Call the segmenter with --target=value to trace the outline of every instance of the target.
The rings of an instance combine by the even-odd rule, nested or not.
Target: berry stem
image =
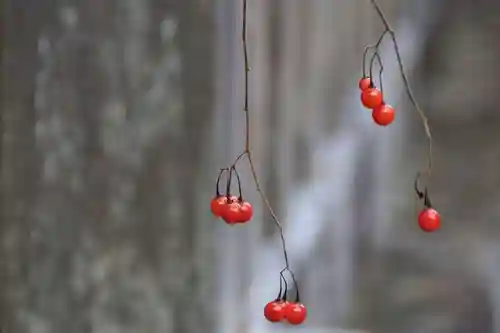
[[[246,155],[247,155],[248,151],[243,151],[243,152],[239,154],[232,164],[231,167],[233,166],[237,166],[236,165],[241,158]]]
[[[383,94],[383,87],[382,74],[384,70],[383,63],[379,53],[377,49],[372,56],[370,63],[370,70],[369,68],[371,85],[373,85],[374,80],[373,79],[373,71],[374,61],[376,58],[380,68],[379,71],[379,82],[380,90]]]
[[[300,297],[298,284],[296,280],[295,276],[293,272],[289,270],[289,273],[292,278],[296,292],[296,303],[300,303]]]
[[[228,168],[223,168],[219,170],[221,171],[220,172],[219,175],[217,179],[216,186],[216,197],[220,197],[219,185],[221,177],[222,176],[224,172],[228,171]]]
[[[370,46],[366,46],[364,50],[363,56],[362,69],[363,78],[367,77],[366,64],[366,57],[368,52],[372,47]]]
[[[231,186],[232,178],[233,168],[232,165],[229,169],[229,173],[227,182],[226,187],[226,196],[228,201],[231,195]]]
[[[287,301],[288,285],[288,284],[285,277],[284,278],[283,272],[287,270],[288,269],[284,269],[280,272],[280,276],[284,284],[284,286],[282,298],[283,301]]]
[[[280,273],[280,288],[278,296],[276,300],[276,301],[280,301],[281,300],[286,301],[287,292],[288,288],[287,282],[283,274],[283,272],[286,270],[282,270]]]
[[[382,22],[385,28],[385,30],[379,40],[380,42],[384,36],[387,32],[391,37],[399,68],[401,76],[403,80],[406,92],[413,106],[417,112],[421,119],[422,125],[424,128],[425,134],[428,141],[428,155],[427,176],[429,181],[432,173],[432,137],[429,124],[428,123],[428,119],[423,111],[419,106],[417,102],[412,89],[410,85],[407,77],[405,68],[403,64],[400,52],[395,33],[388,21],[377,0],[370,0],[370,1]]]
[[[432,205],[429,197],[427,188],[425,188],[424,193],[424,206],[427,208],[432,208]]]
[[[418,172],[415,178],[414,185],[414,189],[419,199],[423,199],[424,198],[424,194],[419,188],[419,181],[418,183],[420,176],[420,172]]]
[[[235,171],[234,172],[237,178],[238,183],[239,197],[239,201],[243,201],[242,190],[240,177],[236,169],[235,165],[232,165],[231,168],[231,172]]]
[[[387,32],[387,30],[385,30],[379,37],[379,38],[375,44],[370,45],[366,46],[364,51],[363,58],[363,66],[362,64],[363,72],[363,76],[366,76],[366,58],[369,50],[374,50],[374,55],[377,54],[379,54],[378,50],[382,40]]]

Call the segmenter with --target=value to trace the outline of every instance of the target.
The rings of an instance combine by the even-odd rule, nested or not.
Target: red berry
[[[252,206],[249,202],[245,201],[243,201],[240,205],[240,215],[238,221],[239,223],[243,223],[247,222],[252,218],[253,214],[253,210]]]
[[[241,207],[240,203],[236,200],[226,205],[221,215],[224,221],[229,224],[233,224],[237,223],[240,218],[240,211]]]
[[[273,322],[278,322],[284,319],[284,315],[285,305],[283,302],[277,301],[272,301],[267,304],[264,308],[264,316],[268,321]]]
[[[440,218],[439,213],[435,210],[431,208],[424,208],[426,209],[422,210],[418,217],[418,222],[419,226],[423,231],[428,232],[432,232],[436,230],[440,227]]]
[[[359,89],[363,91],[369,89],[371,85],[371,79],[368,77],[364,77],[360,79],[358,84],[359,88]]]
[[[282,321],[286,322],[287,321],[286,314],[286,309],[290,304],[290,302],[285,300],[286,301],[280,301],[281,305],[282,303],[283,309],[283,317]]]
[[[211,201],[211,211],[214,216],[219,217],[220,217],[225,209],[227,202],[227,197],[225,196],[220,196],[218,197],[214,197]]]
[[[373,109],[376,108],[382,104],[382,94],[380,90],[376,88],[369,88],[361,92],[361,101],[364,106],[369,109]]]
[[[381,126],[386,126],[393,122],[395,115],[394,108],[391,106],[387,104],[383,104],[373,109],[372,113],[372,117],[375,123]]]
[[[293,325],[298,325],[305,321],[307,313],[306,307],[301,303],[290,303],[285,307],[284,314],[284,315],[289,323]]]

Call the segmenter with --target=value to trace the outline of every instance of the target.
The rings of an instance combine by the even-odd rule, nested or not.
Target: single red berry
[[[373,109],[372,113],[372,117],[375,123],[381,126],[386,126],[390,124],[394,121],[395,113],[394,108],[391,106],[387,104],[383,104]]]
[[[383,100],[382,96],[382,92],[379,89],[375,88],[369,88],[361,92],[361,101],[364,106],[369,109],[374,109],[381,105]]]
[[[369,89],[371,85],[371,79],[368,77],[364,77],[360,79],[358,84],[359,88],[359,89],[363,91]]]
[[[243,201],[240,205],[240,215],[238,221],[239,223],[243,223],[247,222],[252,219],[253,214],[253,210],[252,206],[249,202],[245,201]]]
[[[225,209],[225,207],[227,203],[227,197],[225,196],[221,196],[217,197],[214,197],[211,201],[211,211],[214,216],[219,217],[220,217]]]
[[[285,307],[284,312],[284,316],[289,323],[293,325],[298,325],[304,322],[306,318],[307,314],[307,311],[305,306],[301,303],[290,303]]]
[[[240,218],[241,213],[240,212],[241,207],[240,203],[236,200],[226,205],[221,215],[224,221],[229,224],[233,224],[237,223]]]
[[[283,320],[284,316],[285,307],[283,302],[277,301],[272,301],[267,304],[264,308],[264,316],[268,321],[273,322],[278,322],[282,320]]]
[[[440,227],[440,218],[439,213],[435,210],[431,208],[426,208],[421,211],[421,212],[418,217],[418,222],[419,226],[423,231],[428,232],[432,232],[436,230]]]

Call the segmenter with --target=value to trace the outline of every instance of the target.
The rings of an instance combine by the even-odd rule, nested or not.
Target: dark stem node
[[[293,272],[289,270],[288,271],[289,273],[292,278],[296,292],[296,296],[295,301],[296,303],[300,303],[300,297],[298,284],[295,277]]]

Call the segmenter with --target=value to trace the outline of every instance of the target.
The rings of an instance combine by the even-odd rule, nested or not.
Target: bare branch
[[[401,58],[400,52],[395,33],[387,19],[379,4],[377,0],[370,0],[374,8],[381,20],[385,28],[377,44],[381,44],[380,43],[385,34],[389,34],[392,40],[399,68],[404,84],[406,92],[412,104],[419,115],[421,119],[422,124],[424,128],[425,134],[428,141],[428,157],[427,174],[429,181],[432,173],[432,141],[433,141],[428,120],[428,119],[423,111],[419,106],[417,102],[407,76],[406,71]]]

